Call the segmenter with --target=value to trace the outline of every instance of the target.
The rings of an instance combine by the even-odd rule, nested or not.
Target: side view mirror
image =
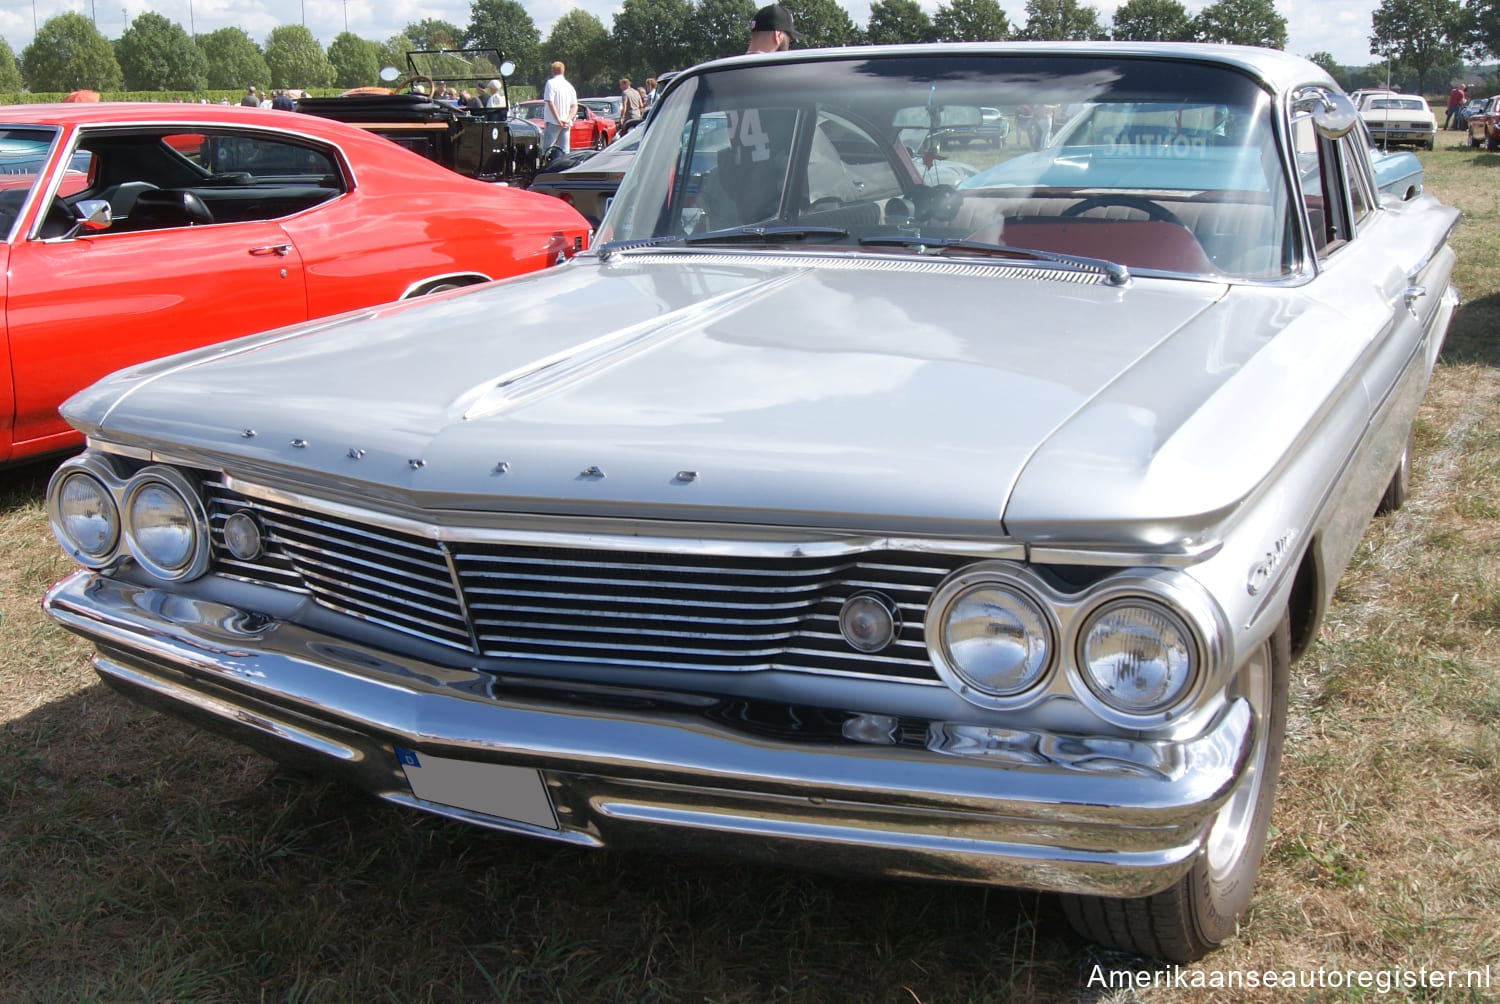
[[[1338,91],[1332,91],[1320,86],[1306,86],[1293,93],[1293,110],[1299,112],[1311,112],[1314,128],[1325,138],[1333,140],[1341,138],[1353,129],[1359,118],[1358,111],[1348,96]]]
[[[396,68],[392,66],[385,66],[379,72],[379,79],[387,83],[394,83],[400,76],[400,71]]]
[[[112,210],[109,202],[102,200],[83,200],[75,205],[75,221],[71,229],[63,235],[63,239],[71,239],[83,231],[96,232],[108,229],[112,223]]]
[[[502,62],[499,68],[500,77],[507,78],[513,75],[515,71],[515,64],[511,61],[507,60]]]

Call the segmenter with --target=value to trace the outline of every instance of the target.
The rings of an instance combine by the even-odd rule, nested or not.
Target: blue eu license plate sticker
[[[397,747],[395,751],[414,795],[422,800],[556,830],[558,825],[551,801],[539,770],[445,758]]]

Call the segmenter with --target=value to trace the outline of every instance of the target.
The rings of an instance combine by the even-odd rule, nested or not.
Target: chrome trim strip
[[[1223,546],[1223,541],[1217,539],[1183,546],[1177,549],[1123,551],[1083,546],[1051,545],[1032,546],[1028,548],[1027,561],[1036,564],[1057,564],[1099,567],[1138,567],[1142,565],[1157,565],[1175,568],[1185,568],[1205,562],[1217,555]]]
[[[457,601],[463,621],[468,630],[472,653],[479,657],[482,652],[472,615],[462,585],[462,581],[450,547],[443,545],[441,549],[447,567],[452,595],[456,596]]]
[[[600,550],[643,551],[683,554],[771,557],[837,557],[876,549],[1024,561],[1026,546],[1016,542],[891,536],[810,529],[799,533],[797,528],[624,519],[597,520],[580,517],[547,517],[502,513],[491,514],[432,512],[410,517],[275,488],[225,473],[221,481],[225,488],[254,499],[299,508],[437,542],[513,544]],[[498,522],[495,526],[457,525],[432,521],[456,517],[492,517]],[[614,527],[606,531],[569,530],[557,528],[582,524]]]

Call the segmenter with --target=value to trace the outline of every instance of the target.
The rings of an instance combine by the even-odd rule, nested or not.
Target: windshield
[[[990,244],[1108,260],[1138,270],[1271,279],[1285,273],[1290,220],[1288,190],[1272,131],[1270,96],[1250,78],[1225,67],[1164,59],[995,53],[871,54],[852,48],[847,56],[788,63],[744,62],[692,76],[675,86],[655,112],[643,148],[601,226],[599,241],[703,244],[747,242],[863,248],[873,254],[920,251],[919,243]]]
[[[30,127],[0,127],[0,240],[9,240],[23,207],[40,176],[56,135],[53,130]],[[62,181],[61,194],[72,194],[85,186],[88,167],[88,156],[74,156]]]

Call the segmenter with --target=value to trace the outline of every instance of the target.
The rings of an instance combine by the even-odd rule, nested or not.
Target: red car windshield
[[[40,176],[57,135],[54,130],[32,127],[0,127],[0,239],[8,240],[31,191]],[[87,168],[87,157],[82,164],[69,166],[76,180],[81,180]]]

